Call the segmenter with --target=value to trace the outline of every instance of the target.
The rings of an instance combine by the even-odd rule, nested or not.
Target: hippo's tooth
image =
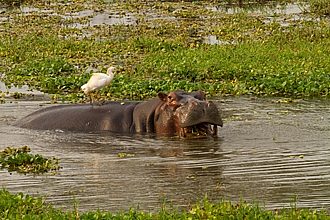
[[[218,127],[217,125],[213,125],[213,133],[211,134],[216,135],[217,135]]]
[[[179,136],[182,137],[186,137],[185,128],[181,128],[180,131],[180,132]]]
[[[207,134],[213,134],[213,130],[211,125],[207,125]]]

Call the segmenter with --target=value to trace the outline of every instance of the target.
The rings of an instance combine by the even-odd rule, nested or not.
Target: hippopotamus
[[[47,130],[56,130],[86,132],[91,132],[106,131],[120,133],[153,133],[162,135],[186,137],[190,135],[203,136],[217,136],[217,126],[223,126],[223,122],[219,111],[216,105],[211,101],[206,100],[204,92],[198,91],[189,93],[182,91],[176,91],[167,93],[159,92],[157,97],[147,101],[137,102],[118,102],[112,101],[100,104],[66,104],[47,107],[32,113],[17,121],[15,125],[23,128]]]

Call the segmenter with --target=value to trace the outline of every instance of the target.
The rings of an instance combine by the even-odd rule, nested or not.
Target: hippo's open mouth
[[[199,123],[201,124],[192,125],[194,126],[182,127],[180,130],[180,137],[195,136],[200,136],[204,137],[209,136],[216,136],[218,130],[217,125],[212,124],[208,123]]]
[[[219,111],[217,107],[213,102],[209,101],[208,102],[204,101],[198,101],[194,100],[189,102],[185,105],[177,109],[175,113],[179,120],[180,132],[180,137],[185,137],[189,134],[196,136],[216,136],[218,131],[217,126],[223,126],[223,122],[220,115]]]

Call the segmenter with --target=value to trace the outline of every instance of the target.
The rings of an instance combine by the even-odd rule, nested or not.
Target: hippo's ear
[[[205,93],[204,92],[199,90],[200,91],[193,92],[192,95],[197,99],[201,100],[205,100],[206,98]]]
[[[165,102],[167,101],[167,97],[168,95],[162,92],[159,92],[158,95],[159,99]]]

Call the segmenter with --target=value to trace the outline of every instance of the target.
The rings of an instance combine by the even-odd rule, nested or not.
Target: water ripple
[[[228,199],[237,200],[257,201],[271,209],[289,207],[296,201],[298,207],[323,208],[330,209],[330,159],[330,129],[329,124],[330,102],[326,100],[299,100],[292,103],[282,103],[275,99],[248,97],[214,100],[222,109],[225,121],[224,127],[219,130],[220,139],[180,140],[176,138],[166,138],[140,135],[126,136],[105,133],[97,134],[90,134],[44,131],[35,131],[16,128],[11,126],[15,120],[44,106],[43,102],[25,101],[0,105],[0,149],[10,146],[29,145],[35,153],[58,157],[63,168],[59,175],[45,175],[41,176],[10,174],[6,171],[0,171],[0,187],[4,187],[13,192],[23,192],[35,195],[46,196],[46,200],[58,207],[72,209],[74,200],[79,200],[79,209],[84,210],[96,209],[123,210],[137,206],[145,210],[156,210],[160,208],[164,197],[177,207],[185,207],[207,195],[210,200]],[[123,158],[117,157],[119,153],[126,153],[134,156]]]

